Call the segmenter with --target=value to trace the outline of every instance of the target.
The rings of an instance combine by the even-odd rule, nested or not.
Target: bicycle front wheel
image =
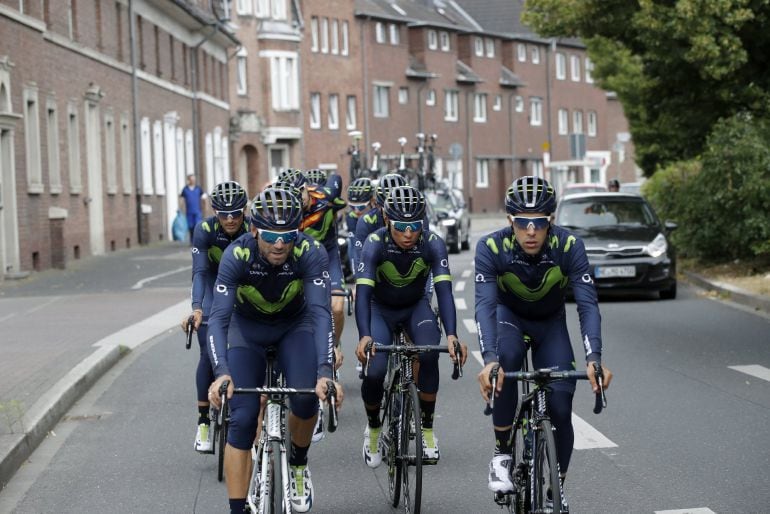
[[[551,422],[547,419],[541,421],[536,432],[534,454],[534,465],[532,479],[532,512],[546,512],[545,508],[547,497],[547,492],[550,488],[552,495],[552,512],[556,514],[561,513],[561,499],[559,477],[559,470],[553,428]]]
[[[400,448],[400,426],[401,398],[399,380],[399,373],[395,371],[385,402],[381,436],[384,444],[381,450],[387,462],[388,468],[388,480],[390,500],[393,507],[397,507],[400,501],[402,474],[401,462],[399,458]]]
[[[220,424],[215,421],[215,443],[217,446],[216,450],[218,454],[217,458],[218,462],[218,466],[217,477],[219,482],[222,482],[224,477],[224,457],[227,438],[229,409],[227,408],[227,404],[224,405],[225,411],[221,413],[222,423]]]
[[[421,423],[421,414],[417,388],[415,384],[409,384],[405,400],[402,419],[402,445],[401,449],[404,503],[405,512],[419,514],[421,505],[423,445]]]

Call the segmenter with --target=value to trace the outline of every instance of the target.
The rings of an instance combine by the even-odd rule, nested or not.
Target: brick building
[[[178,197],[186,174],[195,173],[204,189],[229,175],[229,111],[228,50],[238,45],[234,35],[219,24],[207,0],[68,0],[54,1],[0,0],[0,228],[0,277],[53,267],[65,267],[67,262],[89,254],[96,255],[144,242],[170,238],[170,225],[178,207]]]

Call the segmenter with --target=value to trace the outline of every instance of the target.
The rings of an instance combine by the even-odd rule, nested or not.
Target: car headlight
[[[447,218],[443,220],[441,220],[441,224],[444,226],[453,226],[455,225],[457,220],[453,218]]]
[[[645,248],[646,252],[651,256],[655,258],[665,254],[667,250],[667,243],[664,234],[659,233],[652,242],[648,244]]]

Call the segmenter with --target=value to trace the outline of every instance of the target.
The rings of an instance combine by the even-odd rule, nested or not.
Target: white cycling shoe
[[[363,453],[363,457],[368,467],[372,468],[376,468],[382,463],[382,457],[380,439],[381,427],[375,428],[371,428],[367,425],[364,436]]]
[[[510,468],[512,461],[511,455],[495,455],[490,462],[489,467],[488,487],[492,492],[505,494],[513,491],[513,486],[510,474]]]
[[[310,471],[307,465],[302,466],[289,466],[290,492],[290,499],[293,510],[302,513],[307,512],[312,508],[313,498],[313,488]]]

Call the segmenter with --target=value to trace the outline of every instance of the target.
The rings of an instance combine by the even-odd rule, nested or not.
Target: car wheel
[[[466,234],[464,239],[461,244],[461,249],[464,250],[469,250],[470,248],[470,230],[468,230]]]
[[[450,246],[449,251],[449,252],[455,254],[460,253],[461,249],[461,240],[462,234],[459,228],[456,235],[455,242]]]
[[[677,294],[677,284],[675,281],[672,286],[668,289],[660,291],[660,298],[666,300],[675,299]]]

